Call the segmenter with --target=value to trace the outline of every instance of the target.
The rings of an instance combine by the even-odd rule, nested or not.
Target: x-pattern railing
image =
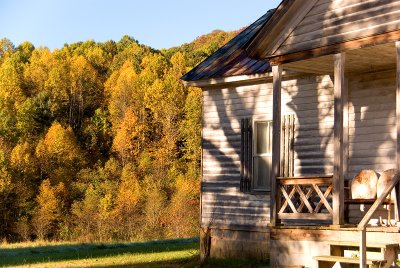
[[[278,198],[278,219],[295,219],[318,220],[328,220],[332,218],[332,193],[333,187],[332,180],[332,176],[320,176],[316,177],[290,177],[278,178],[278,187],[279,191]]]

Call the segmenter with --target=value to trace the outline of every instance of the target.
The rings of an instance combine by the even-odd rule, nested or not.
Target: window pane
[[[269,123],[267,122],[258,122],[256,123],[257,139],[256,154],[264,154],[269,152],[269,141],[268,143],[269,135]]]
[[[270,156],[267,156],[263,157],[254,157],[254,189],[257,190],[270,190],[270,176],[272,157]]]

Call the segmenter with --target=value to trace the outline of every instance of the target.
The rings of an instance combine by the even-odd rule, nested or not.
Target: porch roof
[[[341,1],[299,0],[294,1],[284,0],[267,23],[263,25],[256,35],[251,39],[246,48],[249,56],[256,59],[268,59],[272,65],[281,64],[348,51],[365,47],[394,42],[400,40],[400,22],[399,17],[400,0],[393,0],[377,1],[373,0],[363,1],[345,0]]]
[[[346,61],[345,72],[349,74],[376,72],[387,70],[392,70],[396,69],[396,64],[397,62],[395,44],[393,41],[388,43],[356,49],[346,51]],[[283,68],[286,70],[302,73],[323,74],[333,74],[334,70],[334,62],[333,55],[324,55],[326,56],[315,57],[287,63],[283,64]]]

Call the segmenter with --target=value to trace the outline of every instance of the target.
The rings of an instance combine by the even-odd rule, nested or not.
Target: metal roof
[[[261,28],[269,19],[274,12],[274,10],[269,10],[269,11],[227,43],[182,77],[182,80],[187,81],[192,81],[241,75],[247,75],[263,73],[271,71],[271,67],[268,61],[251,59],[245,50],[247,44],[258,32]]]

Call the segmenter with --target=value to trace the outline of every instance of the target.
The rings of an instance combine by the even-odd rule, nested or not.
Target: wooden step
[[[315,256],[312,258],[316,260],[319,262],[328,262],[337,263],[335,262],[344,263],[349,263],[356,264],[360,263],[360,259],[357,257],[352,257],[334,256]],[[381,265],[386,263],[386,260],[374,259],[367,259],[367,265]]]
[[[341,246],[346,247],[344,246],[353,247],[358,247],[360,246],[359,241],[327,241],[326,243],[330,245],[337,246]],[[367,248],[398,248],[399,246],[399,244],[391,243],[379,243],[371,242],[366,245]]]

